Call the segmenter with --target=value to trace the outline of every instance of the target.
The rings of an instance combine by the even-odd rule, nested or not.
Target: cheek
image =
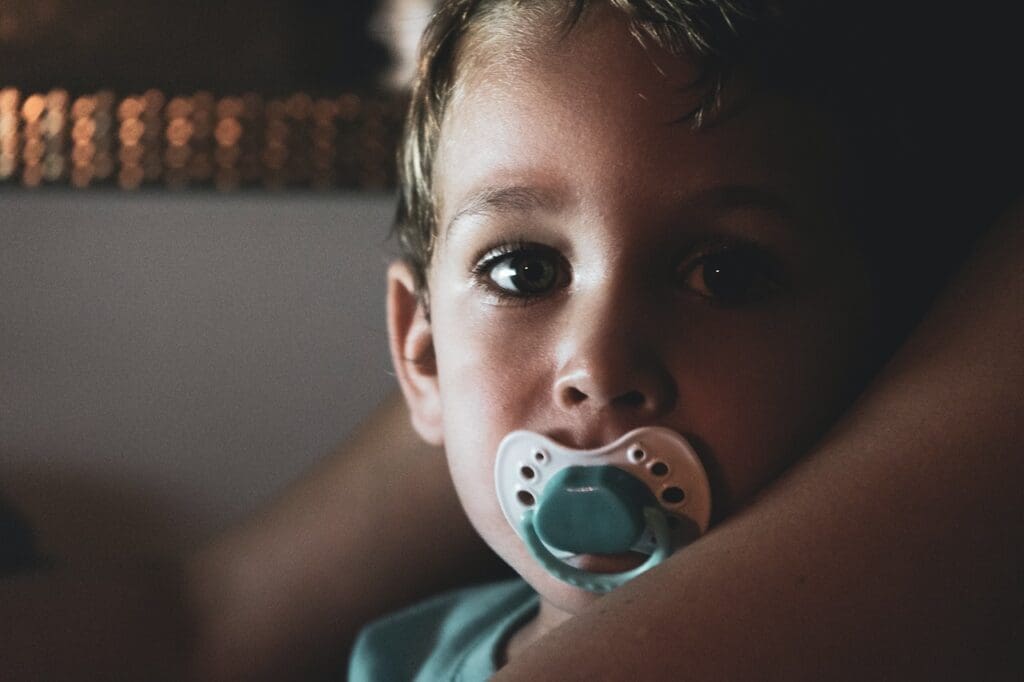
[[[510,430],[530,425],[532,417],[542,410],[549,391],[551,372],[548,348],[550,340],[544,335],[547,325],[537,324],[528,310],[514,312],[483,305],[452,306],[436,312],[436,328],[445,332],[434,337],[445,422],[451,431],[460,433],[482,429],[500,433],[499,440]]]
[[[443,413],[445,446],[453,479],[463,504],[480,533],[490,540],[494,531],[493,525],[503,528],[507,524],[500,512],[493,488],[493,466],[498,444],[512,430],[530,427],[536,423],[536,416],[544,409],[545,385],[548,369],[536,338],[527,339],[515,332],[515,325],[496,325],[490,311],[465,306],[455,316],[452,309],[434,311],[435,328],[445,332],[434,335]]]
[[[715,469],[711,474],[718,486],[716,504],[720,513],[743,503],[795,459],[806,451],[838,415],[864,382],[867,328],[865,321],[831,302],[822,301],[813,306],[801,308],[752,326],[749,318],[728,328],[721,328],[692,343],[692,356],[701,360],[690,364],[686,370],[692,380],[681,385],[681,399],[687,422]]]

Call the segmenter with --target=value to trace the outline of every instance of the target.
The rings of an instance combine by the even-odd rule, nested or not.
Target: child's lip
[[[619,573],[631,570],[643,564],[647,559],[646,555],[636,552],[625,552],[613,554],[583,554],[570,557],[565,560],[572,566],[592,573],[607,574]]]
[[[564,447],[575,450],[597,450],[619,440],[628,433],[642,427],[665,427],[664,425],[655,423],[614,423],[610,420],[590,428],[571,429],[567,428],[556,428],[536,431]]]

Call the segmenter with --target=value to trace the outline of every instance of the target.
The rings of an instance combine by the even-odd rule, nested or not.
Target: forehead
[[[743,95],[727,100],[722,117],[705,130],[694,131],[686,118],[704,93],[695,86],[698,72],[693,63],[652,46],[641,46],[621,14],[608,8],[590,12],[567,35],[550,29],[526,37],[523,31],[483,31],[484,39],[471,40],[441,131],[435,168],[435,189],[441,227],[466,197],[486,188],[506,184],[543,184],[543,189],[581,202],[590,199],[608,201],[611,188],[617,198],[642,198],[653,207],[717,185],[754,184],[786,195],[801,205],[828,203],[837,184],[839,144],[828,121],[807,107],[752,86],[735,89]]]

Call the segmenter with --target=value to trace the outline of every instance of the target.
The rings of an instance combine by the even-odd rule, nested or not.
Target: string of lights
[[[242,188],[387,189],[394,186],[394,156],[404,105],[399,96],[346,94],[330,97],[315,97],[303,92],[271,98],[252,93],[217,97],[206,91],[172,97],[156,89],[119,98],[110,90],[72,95],[62,88],[43,93],[22,92],[13,86],[0,88],[0,186],[44,187],[48,186],[111,187],[132,190],[149,187],[212,188],[226,192]]]

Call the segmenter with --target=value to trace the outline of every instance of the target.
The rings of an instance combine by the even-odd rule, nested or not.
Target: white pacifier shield
[[[501,508],[507,520],[522,538],[521,522],[525,513],[535,508],[548,481],[561,470],[571,466],[588,466],[611,465],[626,471],[647,486],[663,511],[670,519],[689,520],[689,524],[673,523],[676,547],[688,543],[707,530],[711,512],[711,493],[705,471],[692,447],[681,435],[664,427],[642,427],[628,433],[609,445],[593,450],[577,450],[565,447],[540,434],[524,430],[515,431],[507,435],[499,445],[495,468],[496,489]],[[652,535],[648,530],[632,548],[637,552],[651,553],[656,545]],[[572,555],[552,548],[553,555],[564,558]]]

